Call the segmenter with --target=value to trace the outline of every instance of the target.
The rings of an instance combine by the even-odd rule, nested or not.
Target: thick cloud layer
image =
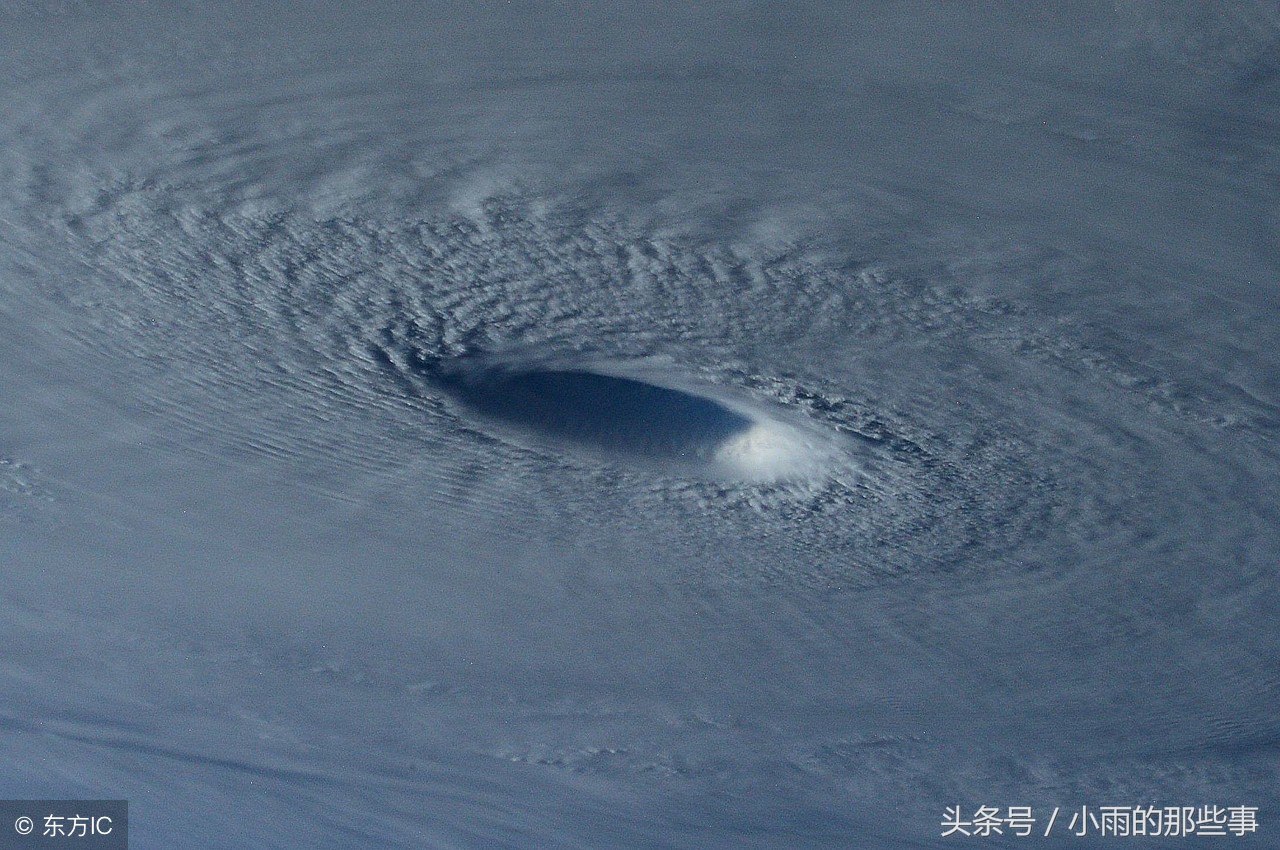
[[[682,5],[124,4],[27,3],[0,12],[0,564],[2,791],[10,797],[129,797],[134,847],[950,847],[939,827],[946,806],[1275,806],[1277,497],[1280,333],[1274,313],[1279,30],[1267,4],[1176,9],[1173,4],[963,5]]]

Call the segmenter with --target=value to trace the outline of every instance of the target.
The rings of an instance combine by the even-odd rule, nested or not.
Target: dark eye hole
[[[753,421],[715,401],[702,396],[633,379],[584,370],[471,368],[441,369],[434,381],[466,406],[484,415],[525,429],[605,450],[660,459],[709,460],[719,445],[750,428]]]

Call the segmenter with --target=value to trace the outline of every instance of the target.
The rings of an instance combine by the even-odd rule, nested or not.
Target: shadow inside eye
[[[709,398],[637,380],[578,369],[532,369],[513,371],[502,369],[447,369],[435,375],[435,382],[475,412],[540,433],[610,451],[653,458],[709,461],[719,446],[752,428],[752,420]]]

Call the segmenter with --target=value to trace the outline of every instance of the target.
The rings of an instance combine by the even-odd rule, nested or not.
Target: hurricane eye
[[[670,464],[735,477],[775,477],[792,467],[802,447],[791,430],[698,392],[588,368],[572,367],[538,367],[480,364],[466,360],[432,366],[429,380],[472,414],[557,443],[585,448],[611,456]]]
[[[665,459],[711,458],[718,446],[751,428],[752,420],[709,398],[635,379],[581,369],[549,369],[464,368],[444,371],[438,380],[457,400],[481,415],[552,437],[621,453]]]

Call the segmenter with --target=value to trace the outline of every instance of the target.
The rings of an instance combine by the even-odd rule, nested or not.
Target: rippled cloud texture
[[[0,634],[0,792],[9,797],[129,798],[133,847],[678,848],[941,847],[946,806],[1260,806],[1257,846],[1272,844],[1277,781],[1280,327],[1276,317],[1280,24],[1272,3],[630,4],[174,3],[18,2],[0,9]]]

